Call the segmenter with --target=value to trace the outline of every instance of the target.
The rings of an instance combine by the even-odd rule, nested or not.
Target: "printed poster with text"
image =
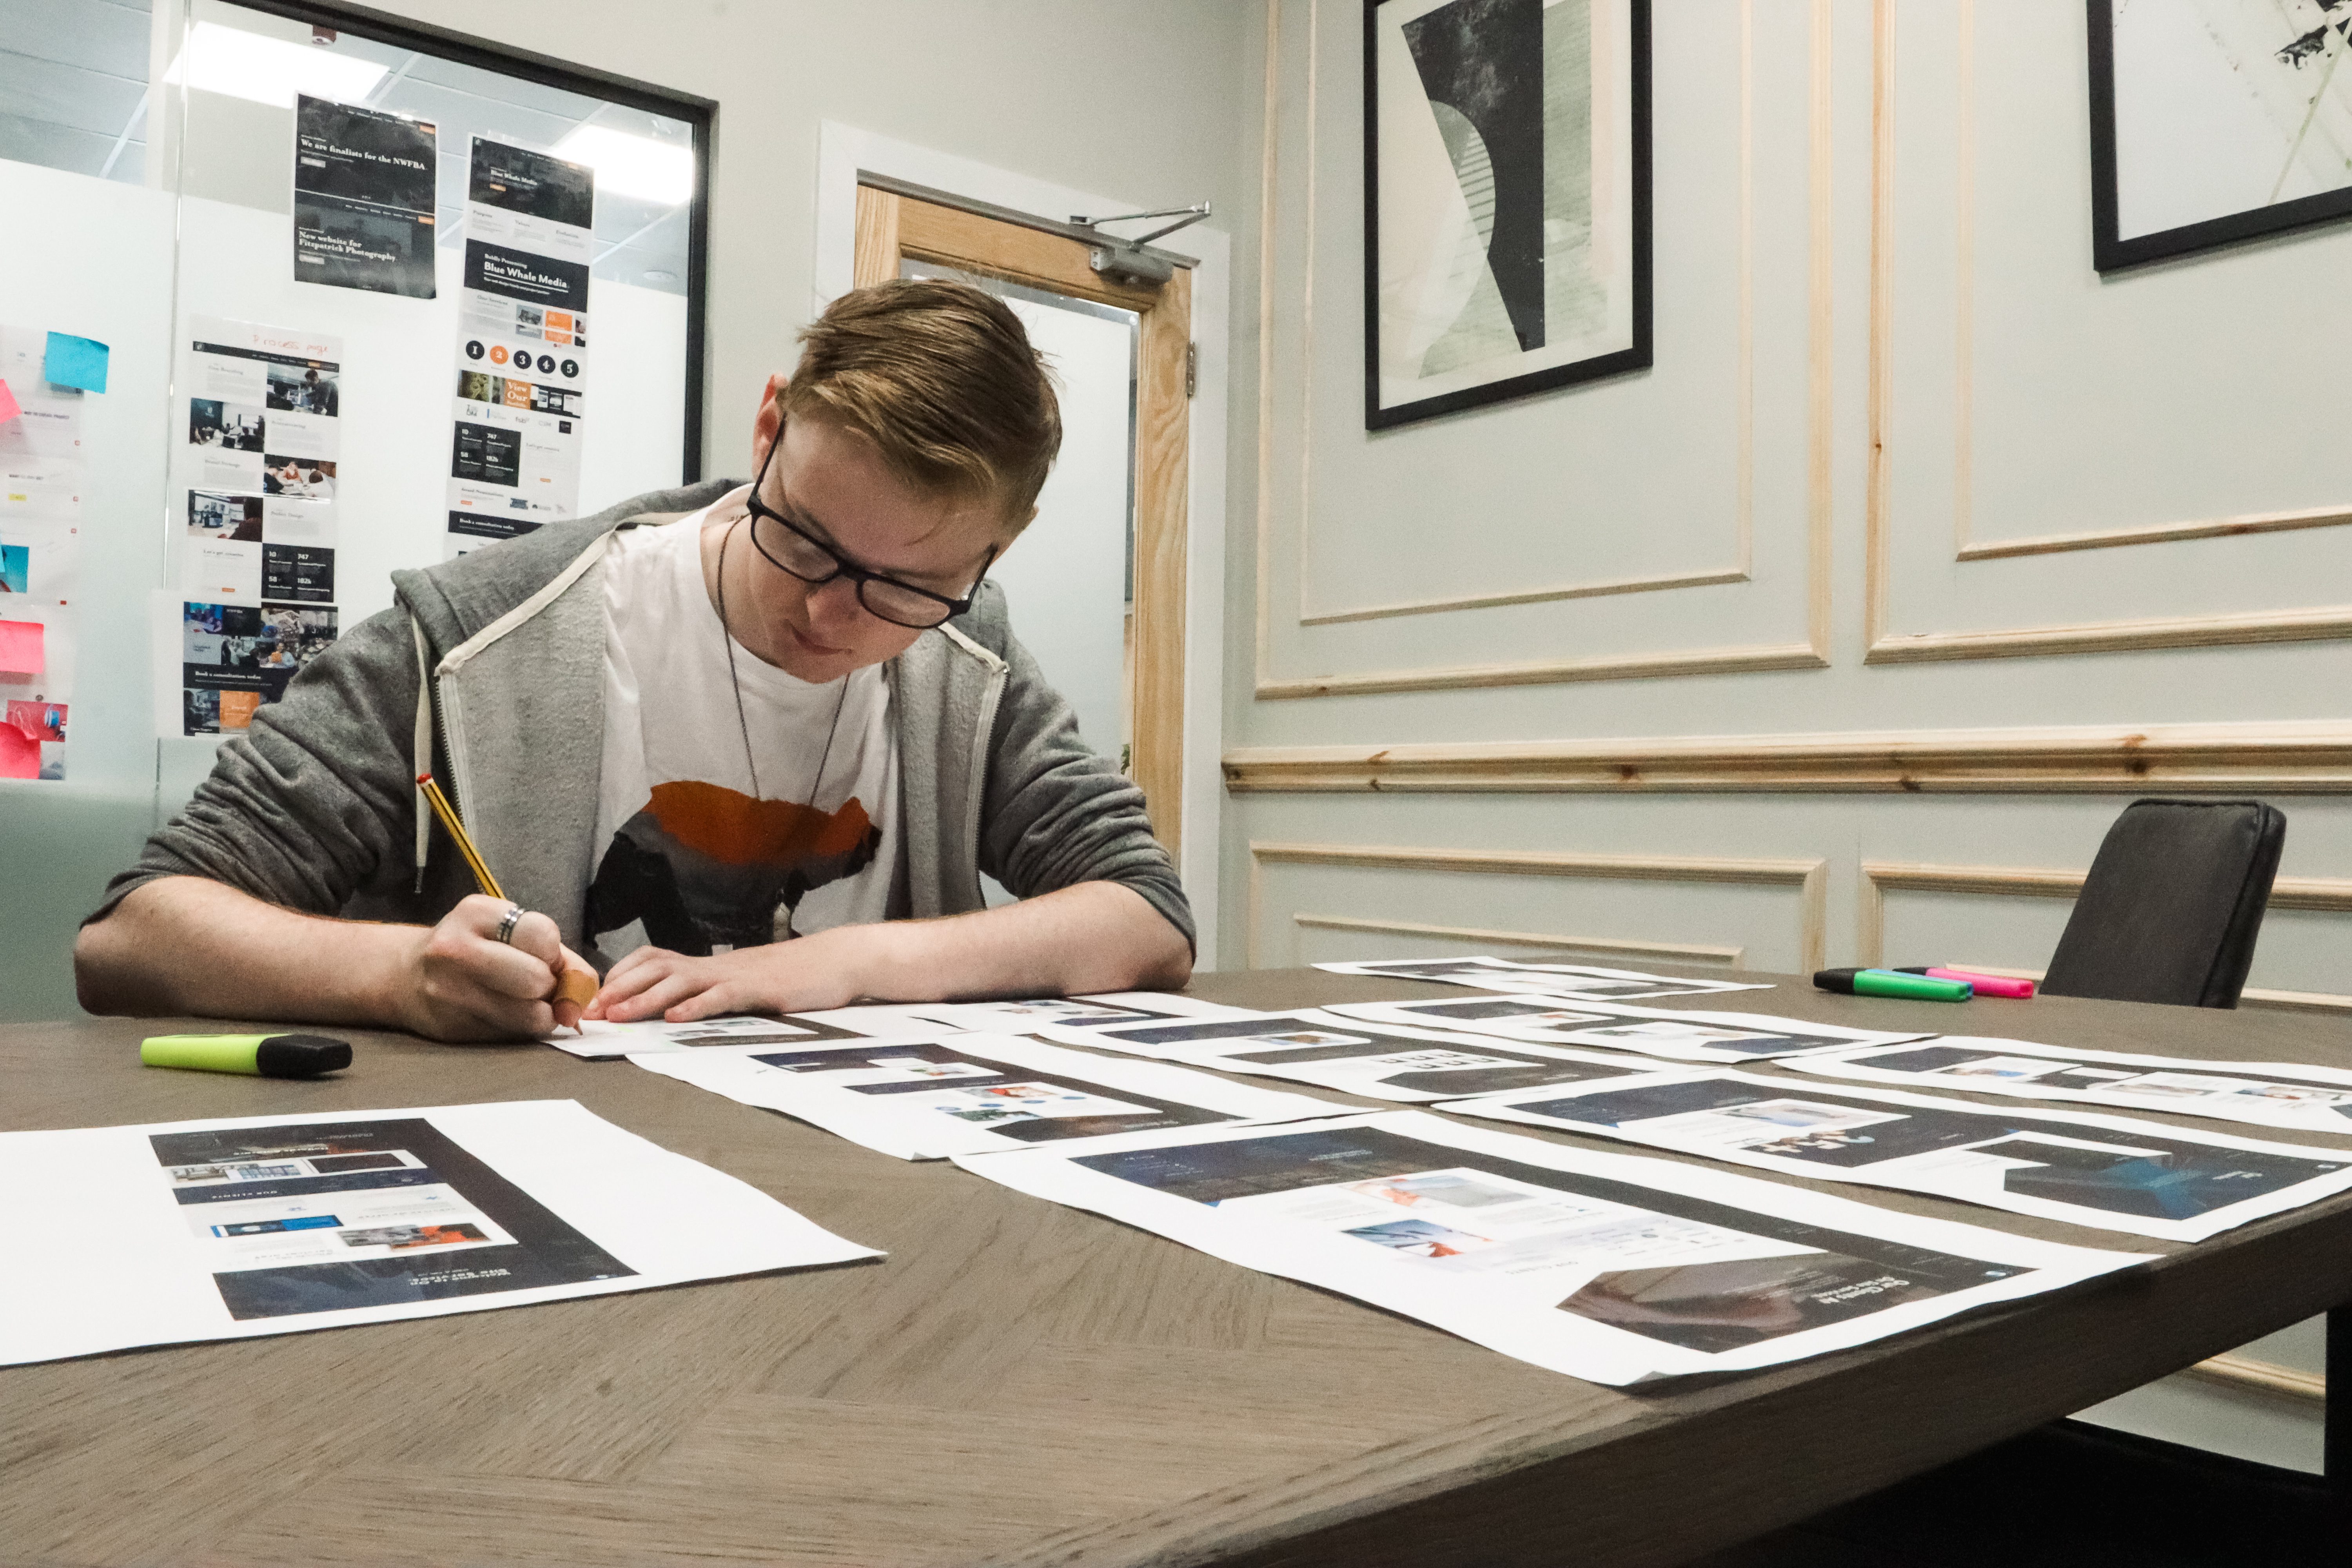
[[[477,138],[472,142],[447,498],[447,552],[453,555],[578,514],[594,196],[593,169],[515,145]]]
[[[342,346],[335,336],[198,316],[189,346],[185,432],[173,493],[184,503],[179,567],[180,644],[182,735],[242,731],[260,704],[278,699],[298,670],[331,643],[337,632],[335,567],[338,518]]]
[[[45,360],[48,333],[45,329],[0,325],[0,383],[14,411],[0,418],[0,779],[64,779],[67,730],[77,652],[69,606],[78,595],[78,568],[87,445],[85,416],[87,392],[46,381]]]
[[[426,299],[436,298],[435,259],[437,134],[435,123],[298,94],[294,187],[293,264],[296,281]]]

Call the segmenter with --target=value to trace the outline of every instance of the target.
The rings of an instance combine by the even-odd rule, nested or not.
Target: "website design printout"
[[[2352,1134],[2352,1071],[2303,1064],[2192,1059],[2074,1049],[1999,1038],[1940,1037],[1927,1044],[1808,1058],[1788,1064],[1811,1073],[1870,1081],[2159,1110],[2271,1127]]]
[[[143,1345],[284,1333],[520,1305],[880,1256],[826,1232],[750,1185],[617,1128],[572,1101],[520,1102],[0,1134],[0,1181],[43,1198],[19,1217],[15,1238],[39,1265],[0,1273],[0,1364],[42,1361]]]
[[[1585,965],[1528,963],[1481,956],[1460,958],[1325,963],[1313,966],[1330,973],[1455,984],[1496,991],[1527,991],[1601,1000],[1636,1000],[1670,995],[1699,994],[1774,987],[1769,984],[1669,976]]]
[[[719,1046],[793,1044],[826,1038],[856,1037],[852,1030],[762,1016],[729,1016],[677,1024],[659,1018],[628,1023],[586,1020],[576,1029],[558,1029],[540,1037],[541,1042],[574,1056],[589,1059],[608,1059],[635,1055],[688,1051]]]
[[[1594,1003],[1549,994],[1519,994],[1389,1004],[1335,1004],[1323,1010],[1365,1022],[1447,1029],[1528,1043],[1589,1046],[1678,1060],[1731,1062],[1922,1039],[1926,1035],[1857,1030],[1767,1015],[1679,1011]]]
[[[1086,1031],[1044,1028],[1044,1037],[1196,1066],[1276,1078],[1391,1101],[1416,1103],[1666,1070],[1666,1064],[1633,1057],[1530,1045],[1508,1047],[1479,1037],[1369,1025],[1313,1009],[1286,1014],[1252,1014],[1231,1019],[1118,1026]]]
[[[641,1067],[746,1103],[780,1111],[879,1152],[910,1161],[1079,1140],[1114,1133],[1238,1121],[1276,1121],[1328,1115],[1337,1108],[1328,1101],[1237,1084],[1171,1066],[1120,1059],[1006,1036],[953,1032],[928,1039],[820,1043],[795,1049],[754,1046],[632,1057]]]
[[[1458,1113],[1612,1137],[1817,1180],[1860,1183],[1938,1195],[2042,1218],[2189,1243],[2352,1188],[2352,1152],[2198,1133],[2105,1114],[2015,1110],[1901,1091],[1806,1085],[1732,1071],[1661,1075],[1645,1081],[1580,1087],[1559,1093],[1454,1101],[1443,1108]]]
[[[1539,1366],[1604,1384],[1773,1365],[1885,1338],[1983,1305],[2027,1297],[2142,1262],[2145,1256],[2059,1246],[1965,1225],[1895,1214],[1816,1192],[1669,1162],[1603,1153],[1399,1110],[1266,1128],[1198,1129],[1103,1140],[1082,1149],[957,1156],[962,1168],[1013,1189],[1134,1225],[1238,1265],[1352,1296]]]
[[[454,555],[576,515],[584,437],[591,273],[593,257],[594,170],[530,149],[478,136],[470,142],[460,320],[456,348],[446,503],[446,549]]]
[[[944,1030],[1028,1033],[1052,1024],[1087,1028],[1166,1019],[1237,1016],[1239,1010],[1178,994],[1147,991],[962,1004],[942,1003],[871,1004],[787,1015],[787,1021],[867,1037],[932,1037]]]

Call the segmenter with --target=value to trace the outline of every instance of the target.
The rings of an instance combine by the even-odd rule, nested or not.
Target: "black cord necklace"
[[[761,798],[734,652],[735,642],[729,626],[726,606],[725,562],[732,536],[743,519],[730,524],[722,540],[717,569],[717,606],[724,648],[753,798]],[[818,792],[845,702],[851,671],[839,678],[840,690],[824,744],[808,789],[808,808],[816,811]]]

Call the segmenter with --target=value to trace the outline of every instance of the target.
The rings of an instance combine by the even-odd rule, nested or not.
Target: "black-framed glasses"
[[[842,559],[835,550],[761,500],[765,475],[782,437],[781,430],[762,462],[747,503],[753,521],[750,532],[756,550],[778,569],[814,587],[844,576],[852,580],[859,603],[868,613],[893,624],[915,629],[930,629],[971,609],[976,589],[999,550],[992,545],[984,558],[971,592],[958,599],[856,566]],[[784,532],[778,550],[771,550],[758,529],[761,520],[775,522]]]

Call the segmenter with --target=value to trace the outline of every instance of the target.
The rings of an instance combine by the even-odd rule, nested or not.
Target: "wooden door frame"
[[[853,276],[857,287],[897,277],[902,258],[932,263],[1134,311],[1139,315],[1135,447],[1133,622],[1128,704],[1132,738],[1129,773],[1144,791],[1154,832],[1173,857],[1180,856],[1183,800],[1190,420],[1188,374],[1192,339],[1190,269],[1178,267],[1169,283],[1151,287],[1112,281],[1091,268],[1087,247],[1078,240],[861,183],[856,193]]]

